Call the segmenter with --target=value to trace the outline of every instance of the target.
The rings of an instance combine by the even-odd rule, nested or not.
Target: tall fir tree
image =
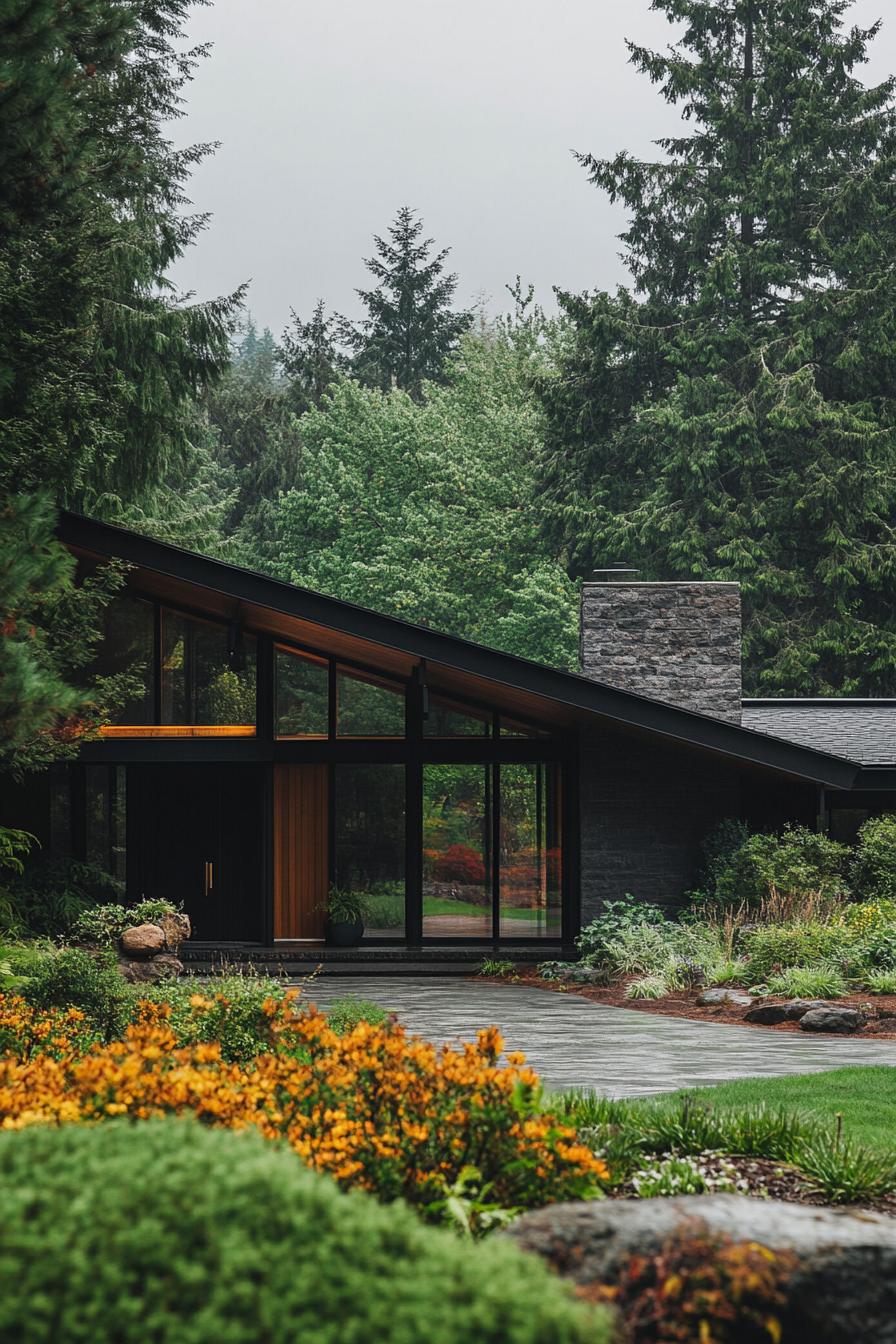
[[[869,87],[857,77],[877,28],[845,28],[846,0],[655,0],[653,7],[684,28],[676,45],[661,54],[630,44],[631,60],[683,114],[683,133],[658,141],[663,157],[648,163],[623,152],[610,161],[580,156],[592,182],[629,210],[622,240],[635,291],[561,298],[573,325],[559,369],[541,384],[548,425],[540,485],[546,529],[575,572],[622,559],[652,576],[736,579],[744,586],[747,684],[765,693],[896,693],[896,276],[891,265],[896,235],[894,79]]]
[[[431,256],[434,240],[422,237],[423,223],[414,210],[406,205],[399,210],[386,239],[375,235],[376,255],[365,260],[365,266],[378,283],[376,289],[356,291],[368,315],[358,324],[342,321],[342,338],[353,355],[351,369],[364,384],[387,391],[394,386],[418,397],[424,380],[441,380],[447,357],[456,349],[460,336],[472,326],[472,312],[453,309],[452,304],[457,285],[457,275],[444,273],[445,262],[450,250],[445,248]]]
[[[62,503],[104,513],[138,499],[189,454],[190,400],[228,363],[230,323],[240,295],[196,305],[174,291],[166,275],[205,221],[186,212],[185,180],[208,146],[176,150],[168,138],[168,122],[182,114],[182,93],[203,48],[186,49],[183,27],[190,0],[78,0],[4,0],[0,6],[0,110],[4,127],[0,155],[0,492],[5,505],[0,525],[1,624],[20,648],[0,666],[0,704],[21,703],[11,739],[18,761],[45,762],[54,745],[68,751],[75,722],[102,721],[108,688],[84,685],[85,657],[119,575],[75,586],[66,554],[53,538],[54,505]],[[58,732],[49,731],[47,694],[56,686]],[[42,556],[38,583],[31,557]],[[23,690],[26,672],[35,694]]]
[[[308,321],[304,323],[295,311],[291,309],[291,321],[281,337],[280,348],[281,367],[289,386],[289,397],[294,410],[298,415],[311,408],[319,409],[328,390],[338,379],[343,362],[337,347],[338,320],[333,316],[327,316],[323,300],[318,300]]]

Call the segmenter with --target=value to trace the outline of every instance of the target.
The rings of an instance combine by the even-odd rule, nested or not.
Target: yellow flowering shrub
[[[10,1130],[38,1123],[91,1122],[114,1116],[145,1117],[192,1114],[206,1124],[233,1128],[256,1127],[265,1137],[285,1139],[310,1168],[327,1173],[343,1186],[364,1188],[387,1200],[401,1197],[426,1209],[472,1167],[489,1188],[489,1201],[504,1207],[531,1207],[562,1199],[580,1198],[596,1190],[609,1173],[569,1125],[540,1110],[540,1081],[521,1056],[510,1053],[502,1064],[503,1042],[496,1028],[479,1031],[475,1044],[437,1048],[392,1023],[374,1026],[363,1021],[342,1037],[331,1030],[324,1016],[312,1009],[298,1012],[294,993],[264,1006],[270,1022],[271,1048],[248,1062],[225,1061],[216,1042],[178,1046],[165,1005],[147,1003],[122,1040],[80,1048],[73,1014],[39,1015],[17,998],[4,995],[0,1023],[20,1019],[22,1039],[32,1044],[0,1058],[0,1125]],[[210,1012],[215,1002],[197,993],[190,1002],[193,1013]],[[35,1045],[45,1035],[52,1049]]]

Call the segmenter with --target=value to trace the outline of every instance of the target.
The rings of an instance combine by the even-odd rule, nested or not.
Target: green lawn
[[[699,1090],[691,1094],[716,1106],[734,1107],[764,1103],[770,1107],[783,1106],[804,1112],[834,1127],[837,1113],[842,1113],[844,1133],[866,1145],[877,1149],[896,1150],[896,1068],[885,1066],[855,1066],[812,1074],[803,1074],[777,1078],[747,1078]],[[658,1098],[650,1104],[661,1105],[665,1099]]]

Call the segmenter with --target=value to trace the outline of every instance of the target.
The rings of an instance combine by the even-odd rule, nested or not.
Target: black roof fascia
[[[860,768],[853,786],[853,790],[867,790],[871,791],[890,790],[896,791],[896,767],[881,765],[867,765]]]
[[[781,772],[839,789],[852,789],[859,767],[853,762],[667,704],[572,673],[565,672],[395,618],[139,534],[130,530],[61,510],[56,535],[68,545],[136,565],[243,602],[263,607],[550,700],[559,704]]]

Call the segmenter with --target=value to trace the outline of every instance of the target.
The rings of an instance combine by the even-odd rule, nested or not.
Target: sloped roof
[[[425,661],[430,675],[440,673],[528,698],[534,706],[539,699],[546,710],[562,708],[570,721],[607,720],[838,789],[851,789],[858,778],[859,764],[822,748],[767,734],[756,725],[741,726],[674,706],[573,673],[562,671],[392,617],[118,527],[62,510],[57,527],[59,538],[74,550],[101,558],[118,558],[151,575],[202,590],[209,602],[223,599],[257,617],[273,612],[281,622],[300,622],[305,629],[325,632],[335,640],[356,640],[415,665]],[[259,626],[255,626],[277,636],[276,621]]]
[[[896,700],[831,699],[774,700],[765,699],[743,701],[742,723],[746,728],[859,763],[864,766],[896,766]]]

